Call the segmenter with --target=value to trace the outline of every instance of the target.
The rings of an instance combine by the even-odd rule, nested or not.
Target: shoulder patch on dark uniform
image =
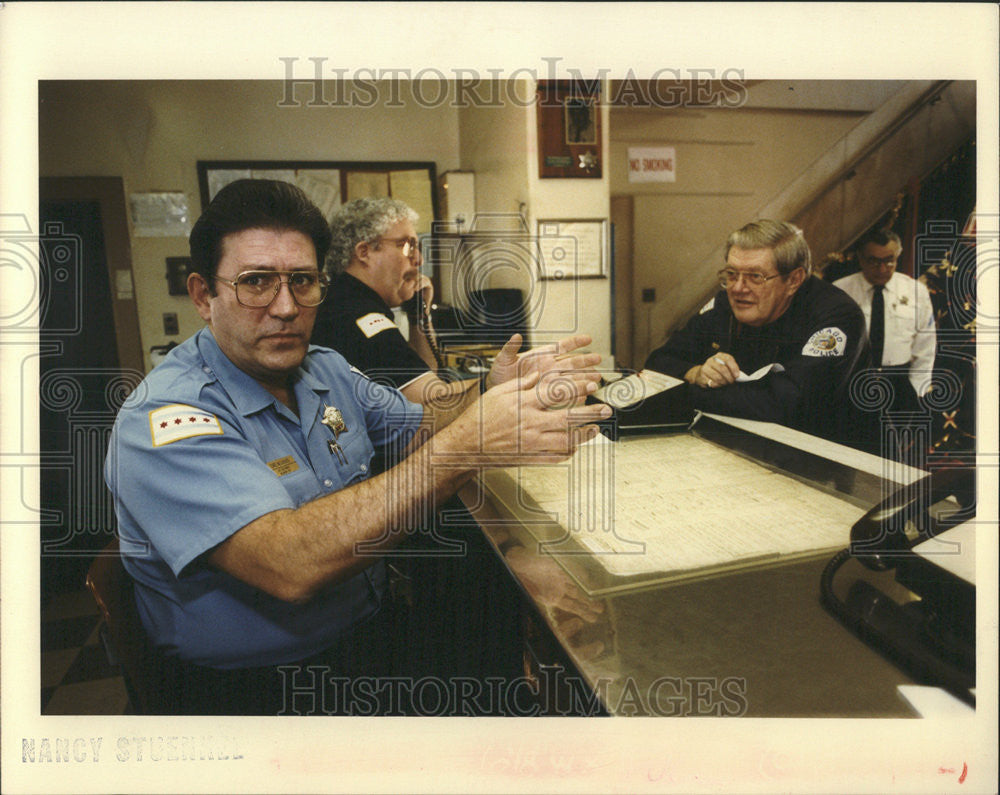
[[[816,332],[811,336],[802,349],[802,355],[806,356],[823,357],[842,356],[846,348],[847,336],[842,330],[836,327],[827,327]]]
[[[383,331],[393,328],[397,328],[391,320],[381,313],[373,312],[365,315],[357,319],[356,323],[358,327],[368,339]]]

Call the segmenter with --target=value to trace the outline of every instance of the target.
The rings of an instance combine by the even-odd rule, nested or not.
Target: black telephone
[[[963,467],[939,470],[898,490],[866,513],[851,529],[851,554],[870,569],[881,571],[893,568],[911,558],[912,547],[974,516],[975,488],[974,471]],[[958,509],[945,514],[934,514],[933,507],[952,495],[956,499]]]
[[[409,318],[414,318],[419,316],[423,307],[423,300],[421,292],[417,289],[411,297],[402,303],[401,307],[405,312]]]
[[[942,687],[974,707],[975,669],[975,586],[912,551],[913,547],[975,517],[975,471],[968,468],[950,468],[937,471],[894,492],[859,519],[851,529],[851,546],[834,556],[823,572],[820,597],[825,607],[853,631],[903,667],[915,680]],[[834,593],[833,577],[845,562],[852,558],[874,572],[895,571],[895,581],[920,598],[900,604],[866,579],[858,577],[851,585],[844,601]]]

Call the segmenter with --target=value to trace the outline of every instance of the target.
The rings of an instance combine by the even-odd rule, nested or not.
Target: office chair
[[[132,580],[124,568],[117,538],[98,554],[88,570],[86,584],[98,605],[102,618],[100,634],[105,651],[111,664],[120,666],[131,706],[136,714],[150,714],[151,695],[156,692],[156,684],[149,675],[148,661],[151,649],[135,605]]]

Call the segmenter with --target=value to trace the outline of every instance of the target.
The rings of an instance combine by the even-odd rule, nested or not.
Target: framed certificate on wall
[[[540,278],[553,280],[607,277],[609,253],[608,219],[538,219],[537,224],[537,237],[539,252]]]

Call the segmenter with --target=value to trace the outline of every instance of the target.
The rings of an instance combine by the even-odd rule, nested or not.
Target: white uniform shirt
[[[929,390],[936,347],[936,328],[931,300],[927,286],[902,273],[895,272],[886,285],[883,295],[885,307],[885,324],[884,347],[881,365],[888,366],[909,365],[909,379],[918,396]],[[845,291],[860,307],[864,313],[867,329],[871,328],[871,306],[874,287],[859,272],[835,281],[834,285]]]

